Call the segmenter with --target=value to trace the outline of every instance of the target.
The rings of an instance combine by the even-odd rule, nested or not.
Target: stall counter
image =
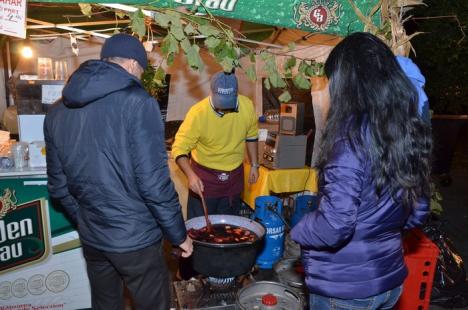
[[[83,257],[78,235],[74,227],[60,209],[56,208],[50,201],[47,189],[47,178],[45,168],[25,168],[21,169],[0,170],[0,309],[84,309],[91,308],[91,298],[89,282],[87,277],[85,261]]]

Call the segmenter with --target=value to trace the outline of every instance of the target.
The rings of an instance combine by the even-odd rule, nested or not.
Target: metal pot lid
[[[240,309],[247,310],[263,309],[280,310],[287,310],[302,309],[303,305],[303,301],[299,294],[293,291],[287,286],[277,282],[259,281],[241,289],[238,293],[236,302]]]
[[[280,282],[289,286],[297,288],[303,288],[305,285],[305,278],[304,269],[300,258],[289,258],[280,260],[274,267],[274,270],[277,275]]]

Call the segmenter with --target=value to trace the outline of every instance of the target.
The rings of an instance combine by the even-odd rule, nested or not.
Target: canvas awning
[[[119,0],[119,4],[130,4],[158,8],[173,8],[184,6],[190,10],[195,10],[203,14],[205,6],[215,16],[223,17],[279,27],[298,29],[309,32],[318,32],[345,36],[350,33],[363,30],[364,26],[356,14],[350,3],[352,1],[360,10],[366,16],[372,12],[379,0],[254,0],[204,0],[201,5],[199,0],[158,0],[154,1],[142,0]],[[34,2],[77,3],[96,3],[96,1],[84,0],[35,0]],[[115,0],[103,0],[98,3],[115,3]],[[378,20],[380,14],[375,14],[373,18]]]

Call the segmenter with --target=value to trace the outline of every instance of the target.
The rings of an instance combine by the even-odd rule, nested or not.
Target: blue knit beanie
[[[102,48],[100,57],[103,59],[113,57],[120,57],[124,58],[133,59],[138,62],[143,69],[146,69],[148,62],[147,55],[143,45],[137,38],[127,34],[121,33],[114,35],[106,40]]]

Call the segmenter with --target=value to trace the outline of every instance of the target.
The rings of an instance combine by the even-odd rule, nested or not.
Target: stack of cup
[[[13,157],[14,162],[14,166],[19,169],[27,166],[28,164],[28,143],[24,142],[18,142],[11,146],[11,153]]]
[[[55,80],[66,80],[68,77],[68,69],[67,62],[64,60],[57,60],[59,61],[55,61],[55,68],[54,73],[55,71],[54,77],[55,75]]]

